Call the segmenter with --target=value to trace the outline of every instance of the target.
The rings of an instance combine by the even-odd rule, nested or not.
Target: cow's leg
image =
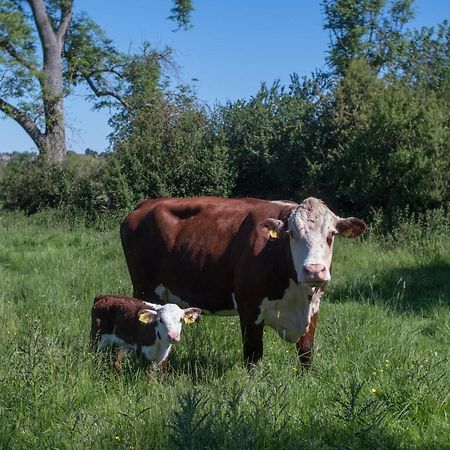
[[[312,361],[312,355],[314,340],[314,336],[317,322],[318,318],[318,312],[315,312],[312,316],[308,329],[307,333],[298,340],[296,344],[298,357],[299,355],[300,362],[303,368],[308,369],[310,368]]]
[[[257,311],[239,310],[241,330],[242,334],[244,354],[244,359],[247,366],[249,368],[253,367],[262,357],[263,353],[263,324],[257,325],[255,322],[257,318],[255,312]]]

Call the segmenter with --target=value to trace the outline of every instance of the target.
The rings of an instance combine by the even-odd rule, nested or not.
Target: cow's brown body
[[[182,302],[213,313],[236,311],[240,317],[244,346],[244,355],[247,362],[256,362],[262,355],[262,337],[264,322],[258,321],[263,300],[267,301],[281,299],[290,285],[301,284],[293,263],[289,240],[284,232],[282,239],[271,239],[264,222],[271,221],[287,227],[290,216],[299,208],[299,204],[288,202],[273,202],[251,198],[237,199],[227,199],[215,197],[202,197],[187,199],[158,199],[145,201],[127,216],[121,227],[121,237],[124,251],[134,289],[133,297],[160,303],[168,300],[161,293],[163,288],[171,292],[170,302],[176,297]],[[305,365],[309,363],[317,312],[308,315],[304,337],[299,339],[297,347],[302,353]],[[321,285],[300,293],[310,303],[314,294],[318,298],[325,284],[321,278]],[[314,320],[314,326],[308,329],[310,320]],[[313,273],[312,277],[319,277]]]

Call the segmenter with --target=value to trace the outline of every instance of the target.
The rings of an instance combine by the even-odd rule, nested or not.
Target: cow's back
[[[147,300],[159,301],[154,290],[161,285],[170,289],[171,293],[181,298],[186,303],[212,311],[234,309],[235,305],[232,298],[233,286],[237,270],[247,264],[249,258],[255,258],[253,252],[255,241],[258,237],[255,231],[257,223],[269,217],[277,217],[288,214],[295,204],[290,205],[280,202],[272,202],[250,198],[240,199],[226,199],[218,197],[201,197],[186,199],[170,198],[145,201],[127,216],[121,227],[121,238],[134,289],[134,296]]]

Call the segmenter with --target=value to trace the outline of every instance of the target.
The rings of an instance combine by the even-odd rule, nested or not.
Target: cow
[[[163,304],[169,302],[201,308],[205,313],[229,315],[239,314],[245,361],[251,367],[263,356],[263,327],[267,325],[275,330],[281,338],[296,345],[301,364],[306,368],[311,366],[313,344],[321,297],[330,279],[334,238],[337,235],[354,239],[367,229],[363,221],[355,217],[339,218],[321,200],[311,197],[299,203],[284,201],[271,201],[252,198],[229,199],[217,197],[163,198],[146,200],[135,208],[122,222],[120,232],[122,244],[134,291],[133,296],[145,300]]]
[[[174,304],[167,304],[163,305],[153,304],[134,298],[116,295],[103,295],[95,298],[92,309],[91,344],[99,350],[111,345],[115,345],[121,348],[114,365],[115,369],[120,369],[121,360],[128,349],[132,349],[144,357],[146,361],[161,364],[167,360],[172,344],[180,341],[183,319],[187,322],[194,322],[201,315],[201,310],[197,308],[182,309]]]

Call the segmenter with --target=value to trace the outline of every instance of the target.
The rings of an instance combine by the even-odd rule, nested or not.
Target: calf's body
[[[95,298],[92,310],[91,341],[99,350],[114,344],[124,350],[134,350],[138,355],[142,355],[146,360],[159,364],[166,360],[170,352],[172,344],[180,340],[183,319],[190,318],[193,322],[200,314],[200,310],[194,308],[182,309],[173,304],[155,305],[144,301],[129,297],[114,295],[103,295]],[[115,365],[120,365],[119,359]]]

